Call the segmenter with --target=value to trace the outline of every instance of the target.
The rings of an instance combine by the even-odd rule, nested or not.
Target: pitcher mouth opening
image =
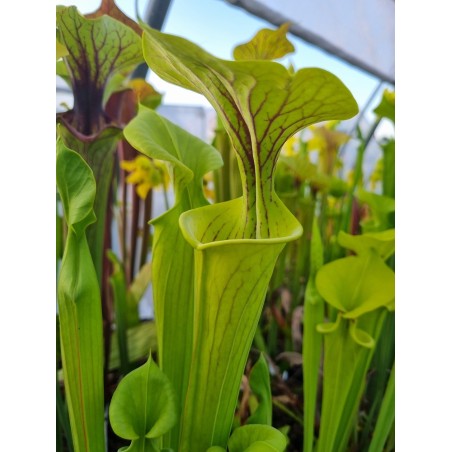
[[[231,201],[205,206],[185,212],[179,217],[179,223],[183,236],[192,247],[198,250],[214,247],[237,244],[269,245],[286,243],[296,240],[302,236],[303,228],[299,222],[282,202],[278,199],[277,204],[279,212],[278,221],[284,220],[279,234],[273,234],[268,238],[250,238],[222,237],[215,229],[215,222],[222,216],[223,225],[227,224],[233,228],[241,221],[240,215],[234,215],[234,209],[241,205],[241,197]],[[212,238],[207,238],[213,234]]]

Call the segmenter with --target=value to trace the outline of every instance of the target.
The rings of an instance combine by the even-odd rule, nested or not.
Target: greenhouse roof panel
[[[339,2],[334,0],[318,0],[314,2],[306,0],[225,0],[231,4],[242,8],[254,15],[259,17],[275,25],[291,22],[290,32],[308,42],[313,44],[361,69],[366,71],[389,83],[394,83],[394,0],[343,0]]]

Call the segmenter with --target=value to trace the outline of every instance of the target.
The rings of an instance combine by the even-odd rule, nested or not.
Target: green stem
[[[61,270],[58,294],[58,301],[60,321],[61,347],[63,360],[64,380],[75,452],[104,450],[104,414],[102,366],[103,362],[102,333],[102,322],[100,296],[94,268],[90,259],[88,246],[85,236],[78,239],[70,229],[68,236],[66,248]],[[73,298],[74,288],[70,288],[65,282],[77,281],[73,274],[74,263],[76,268],[80,269],[81,277],[90,289],[86,294],[81,293],[80,297]]]
[[[393,452],[395,449],[395,421],[393,421],[393,422],[390,433],[387,443],[386,448],[385,446],[384,452]]]
[[[66,440],[67,447],[69,452],[73,452],[73,446],[70,426],[68,413],[66,405],[64,402],[60,386],[57,380],[56,391],[56,399],[57,421],[57,433],[63,432]]]
[[[238,220],[241,214],[242,198],[224,203],[211,205],[184,213],[179,220],[184,236],[194,248],[195,258],[195,286],[193,350],[190,373],[181,426],[180,452],[195,452],[192,446],[196,445],[196,452],[206,450],[211,446],[226,447],[232,424],[242,377],[248,355],[261,314],[265,296],[276,261],[286,243],[301,236],[301,227],[280,200],[275,215],[286,220],[280,237],[267,240],[227,240],[235,235]],[[228,231],[219,237],[219,231]]]
[[[214,140],[212,144],[220,152],[225,166],[214,171],[215,201],[216,203],[227,201],[232,199],[231,194],[230,180],[231,146],[230,140],[221,122],[220,118],[218,118],[217,128]]]
[[[163,194],[165,206],[165,209],[168,210],[170,209],[170,205],[168,197],[167,189],[166,189],[164,185],[162,189],[163,190]]]
[[[350,321],[341,319],[335,331],[325,335],[324,355],[323,393],[321,422],[317,452],[341,452],[345,450],[352,430],[360,399],[364,389],[365,378],[374,350],[366,348],[356,343],[349,333]],[[377,341],[381,331],[382,323],[386,314],[386,310],[379,310],[365,315],[360,320],[360,327],[369,332]]]
[[[144,210],[142,218],[142,241],[140,257],[140,269],[146,262],[148,257],[149,249],[149,232],[150,234],[149,220],[152,219],[153,192],[151,189],[144,201]]]
[[[113,264],[113,273],[109,280],[112,288],[114,301],[115,313],[115,320],[120,360],[120,367],[122,375],[126,375],[130,371],[130,367],[128,354],[127,335],[127,291],[124,270],[118,258],[109,250],[108,255],[110,260]]]
[[[153,290],[156,327],[157,325],[159,367],[170,380],[175,391],[178,408],[178,413],[182,411],[187,389],[193,343],[193,312],[194,308],[193,297],[193,250],[183,237],[178,225],[178,220],[182,212],[190,207],[188,194],[184,191],[179,203],[159,217],[153,220],[154,232],[153,238],[152,261],[159,264],[152,266]],[[177,450],[178,446],[181,419],[163,438],[163,446]],[[168,282],[177,280],[177,284]]]
[[[380,409],[385,390],[387,386],[391,368],[394,366],[395,332],[395,313],[388,313],[384,321],[381,335],[386,339],[378,342],[372,362],[372,368],[375,369],[367,385],[366,394],[366,398],[372,402],[371,409],[367,422],[362,434],[362,442],[366,441],[371,428],[374,424],[375,418]]]
[[[136,259],[137,250],[138,230],[139,215],[140,209],[142,202],[138,196],[135,189],[132,194],[132,208],[130,237],[130,250],[129,271],[128,280],[133,281],[135,273]]]
[[[336,446],[337,451],[346,449],[350,434],[353,429],[358,411],[359,404],[365,389],[366,376],[375,352],[375,347],[369,350],[366,357],[359,365],[354,373],[350,391],[346,399],[343,410],[343,414],[339,426],[339,434],[336,440]],[[377,344],[381,335],[383,325],[388,313],[386,309],[384,308],[364,315],[360,319],[360,327],[369,332],[374,338]]]
[[[383,451],[386,442],[390,434],[392,425],[393,425],[395,417],[395,366],[393,366],[378,417],[373,436],[368,452],[379,452]]]
[[[98,279],[86,236],[87,227],[96,221],[93,209],[96,192],[96,187],[93,173],[81,156],[69,149],[58,138],[57,145],[57,184],[64,208],[65,221],[68,225],[68,233],[57,286],[60,341],[64,377],[65,397],[68,409],[74,447],[75,452],[96,452],[105,450],[104,425],[103,347],[101,299]]]
[[[94,205],[94,212],[97,219],[96,223],[88,226],[86,233],[100,288],[102,285],[103,265],[104,251],[104,234],[106,223],[108,200],[113,176],[115,153],[120,136],[120,129],[110,127],[104,130],[94,139],[85,137],[72,129],[70,130],[62,125],[60,125],[60,133],[66,145],[81,155],[85,161],[93,171],[96,183],[96,195]]]
[[[128,268],[127,259],[127,236],[128,232],[127,217],[128,193],[130,189],[130,185],[126,183],[125,170],[120,169],[120,177],[121,195],[120,218],[118,221],[118,233],[120,245],[122,262],[123,261],[126,269]],[[130,284],[129,279],[126,283]],[[126,271],[126,276],[128,274]],[[121,159],[121,153],[120,156]]]
[[[387,144],[383,147],[383,195],[388,197],[395,198],[395,143],[393,139],[392,141]]]
[[[322,265],[323,261],[323,249],[320,234],[315,217],[313,219],[311,249],[311,272],[306,289],[304,305],[303,328],[303,384],[304,406],[304,425],[303,448],[303,452],[311,452],[313,448],[315,423],[317,407],[317,396],[320,364],[321,360],[322,346],[323,339],[321,334],[316,330],[316,326],[323,322],[325,314],[325,304],[315,286],[315,277],[318,270]]]
[[[300,215],[297,217],[302,225],[304,232],[300,240],[296,242],[296,250],[294,274],[291,279],[292,283],[291,291],[293,295],[294,299],[291,306],[292,310],[298,305],[300,304],[300,290],[303,284],[306,284],[308,277],[310,274],[310,249],[312,233],[312,226],[314,218],[315,208],[315,202],[311,199],[305,199],[301,204]]]

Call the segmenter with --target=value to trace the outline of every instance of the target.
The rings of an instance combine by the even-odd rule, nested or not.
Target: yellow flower
[[[139,197],[145,199],[150,190],[157,187],[162,186],[166,189],[169,184],[169,176],[166,168],[163,162],[140,155],[133,160],[120,162],[120,167],[130,173],[126,179],[126,182],[133,185],[136,185],[136,190]]]
[[[339,147],[347,142],[350,138],[350,136],[342,132],[334,130],[338,122],[336,121],[330,121],[321,126],[312,126],[309,128],[313,135],[313,136],[308,142],[307,149],[310,151],[318,150],[319,154],[319,163],[322,171],[327,174],[332,175],[336,162],[336,157]]]
[[[162,95],[154,89],[155,88],[143,79],[132,79],[128,84],[135,94],[137,101],[151,108],[155,108],[161,103]]]
[[[203,181],[203,188],[204,196],[208,199],[212,201],[216,200],[215,199],[215,191],[213,185],[213,174],[214,173],[210,172],[204,176]]]
[[[296,147],[297,143],[298,145],[299,139],[298,135],[295,135],[291,137],[284,143],[281,153],[282,152],[283,155],[291,157],[295,155],[296,155],[297,151]]]

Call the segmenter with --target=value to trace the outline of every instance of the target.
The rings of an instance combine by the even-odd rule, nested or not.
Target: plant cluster
[[[389,451],[394,449],[394,196],[394,139],[382,143],[382,158],[368,182],[363,177],[363,160],[371,137],[356,129],[357,155],[353,173],[345,176],[340,153],[352,137],[341,130],[341,121],[355,116],[359,109],[349,89],[329,71],[315,68],[289,69],[274,61],[295,50],[286,36],[288,25],[259,31],[250,41],[235,48],[233,61],[220,60],[186,39],[163,33],[127,18],[111,0],[104,0],[98,11],[83,17],[75,7],[57,7],[57,73],[73,88],[74,108],[57,115],[57,261],[58,267],[57,444],[59,450],[101,452],[106,450],[195,452],[296,451],[312,452]],[[219,123],[212,144],[208,144],[158,114],[161,97],[145,80],[132,78],[134,67],[144,62],[164,80],[205,95],[216,111]],[[156,320],[140,320],[137,306],[151,283]],[[376,113],[376,124],[384,118],[394,121],[394,94],[386,91]],[[153,198],[158,189],[166,201],[166,213],[153,218]],[[171,205],[167,191],[175,194]]]

